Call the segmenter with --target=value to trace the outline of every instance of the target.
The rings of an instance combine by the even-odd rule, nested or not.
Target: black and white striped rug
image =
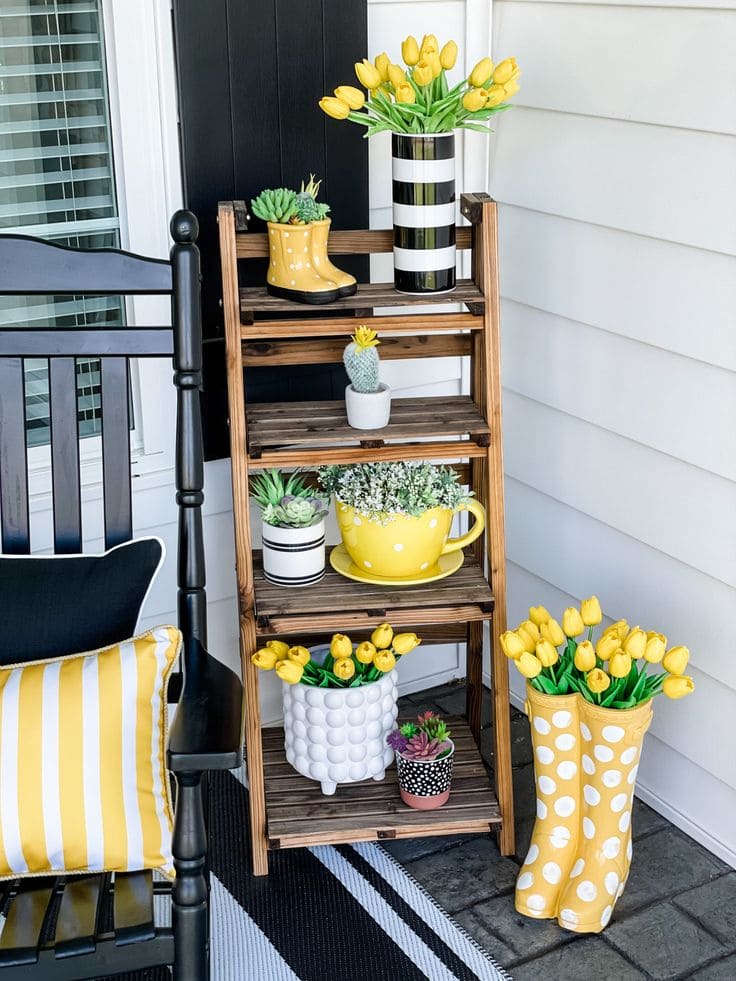
[[[247,790],[236,774],[214,773],[210,786],[211,936],[212,981],[452,981],[508,981],[508,976],[383,849],[372,843],[287,850],[270,854],[270,876],[252,877],[247,844]]]

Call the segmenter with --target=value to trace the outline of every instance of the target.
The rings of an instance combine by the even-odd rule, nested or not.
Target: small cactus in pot
[[[380,381],[379,371],[380,361],[377,347],[380,343],[376,332],[365,325],[361,325],[352,337],[344,352],[343,359],[350,382],[346,389],[346,405],[348,424],[353,428],[364,430],[372,430],[381,429],[388,424],[390,416],[391,393],[389,388]]]

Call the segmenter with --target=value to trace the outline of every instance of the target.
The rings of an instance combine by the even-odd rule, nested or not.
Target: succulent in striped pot
[[[356,76],[369,95],[351,86],[340,86],[319,102],[324,112],[336,120],[346,119],[366,127],[366,137],[385,131],[392,132],[392,154],[395,286],[398,291],[412,294],[439,293],[453,291],[456,279],[455,129],[466,129],[489,133],[488,121],[495,115],[510,108],[509,101],[518,91],[520,70],[515,58],[507,58],[495,65],[489,56],[481,59],[464,78],[452,85],[446,74],[455,68],[459,48],[452,39],[441,46],[434,34],[425,34],[420,45],[412,35],[401,44],[401,57],[406,67],[392,63],[387,53],[381,53],[373,63],[365,59],[355,65]]]
[[[289,587],[307,586],[317,582],[323,577],[325,569],[325,528],[324,519],[329,509],[329,496],[321,496],[308,486],[305,476],[297,472],[286,475],[274,468],[258,474],[251,479],[251,495],[262,512],[262,547],[264,577],[274,584]]]

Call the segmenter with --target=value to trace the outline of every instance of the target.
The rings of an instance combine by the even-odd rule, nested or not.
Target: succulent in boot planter
[[[300,192],[296,196],[296,215],[291,219],[291,223],[309,223],[324,220],[331,209],[327,203],[320,203],[316,200],[322,181],[315,181],[314,175],[310,173],[310,179],[306,186],[302,180]]]
[[[391,390],[379,380],[379,355],[376,347],[380,344],[376,331],[362,324],[356,331],[344,352],[343,359],[351,384],[346,388],[346,405],[348,422],[351,427],[364,430],[381,429],[388,423],[390,416]]]

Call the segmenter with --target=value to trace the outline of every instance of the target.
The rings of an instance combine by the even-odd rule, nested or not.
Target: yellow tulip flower
[[[353,650],[353,646],[349,637],[343,634],[337,633],[333,635],[330,646],[330,652],[335,659],[350,657]]]
[[[611,684],[610,678],[606,672],[599,668],[595,668],[590,671],[586,677],[587,685],[591,692],[596,693],[600,693],[606,690]]]
[[[694,683],[692,677],[684,675],[675,675],[671,674],[666,677],[663,684],[663,691],[666,696],[672,699],[678,699],[686,696],[692,693],[695,689]]]
[[[486,104],[486,108],[493,108],[504,102],[506,98],[506,93],[503,86],[491,85],[488,90],[488,96]]]
[[[289,648],[288,659],[304,666],[311,660],[311,655],[309,650],[303,646],[297,645]]]
[[[392,94],[389,89],[387,85],[383,84],[371,91],[371,98],[375,98],[379,94],[388,101],[391,102]]]
[[[609,672],[612,677],[621,678],[627,677],[631,670],[632,662],[631,656],[621,650],[618,650],[611,655],[609,662]]]
[[[515,79],[521,74],[515,58],[507,58],[498,64],[493,72],[493,80],[495,84],[505,85],[509,82]]]
[[[421,644],[421,639],[414,633],[402,633],[394,636],[392,646],[395,653],[399,655],[405,655]]]
[[[388,68],[388,79],[395,89],[401,85],[407,83],[407,76],[403,69],[398,65],[390,64]]]
[[[532,636],[521,626],[518,626],[515,632],[522,642],[526,651],[530,653],[534,653],[537,640]]]
[[[645,650],[643,655],[645,660],[651,663],[657,663],[661,662],[666,650],[666,636],[655,632],[648,632]]]
[[[345,681],[351,679],[355,673],[355,665],[351,657],[335,659],[332,670],[335,675],[340,679]]]
[[[276,652],[268,648],[261,648],[251,655],[251,662],[257,667],[263,670],[272,670],[275,666],[278,660]]]
[[[414,104],[416,100],[416,94],[413,88],[408,82],[401,83],[401,84],[395,88],[395,97],[398,104]]]
[[[420,48],[420,56],[433,55],[438,54],[439,48],[439,43],[437,37],[432,34],[426,34],[423,38]]]
[[[647,638],[646,633],[638,627],[634,627],[623,641],[622,646],[625,653],[636,659],[642,658],[646,650]]]
[[[519,90],[520,86],[516,81],[511,81],[503,86],[504,90],[504,94],[505,100],[512,98]]]
[[[474,88],[467,91],[463,97],[462,104],[465,109],[471,112],[476,112],[482,109],[486,106],[487,98],[487,91],[483,88]]]
[[[390,62],[389,56],[385,51],[376,57],[374,63],[382,81],[387,81],[389,77],[388,73],[388,69]]]
[[[269,640],[265,646],[275,652],[277,659],[285,659],[288,655],[289,649],[289,645],[283,641],[275,640]]]
[[[595,595],[582,601],[581,606],[581,615],[583,622],[586,626],[594,626],[599,624],[602,619],[602,611],[598,599]]]
[[[458,49],[456,42],[449,40],[442,48],[439,56],[442,69],[448,70],[452,69],[455,65],[457,59]]]
[[[382,673],[387,673],[393,670],[396,665],[396,658],[391,650],[378,650],[373,661],[374,667]]]
[[[666,671],[673,675],[683,675],[688,663],[690,655],[689,649],[681,644],[670,649],[663,657],[662,664]]]
[[[596,667],[597,661],[595,651],[591,642],[584,641],[578,644],[574,657],[574,665],[579,671],[586,672],[592,671]]]
[[[425,86],[431,83],[434,77],[433,67],[430,61],[425,60],[418,62],[412,73],[413,79],[418,86]]]
[[[553,618],[551,618],[540,626],[540,631],[543,637],[548,640],[556,647],[558,647],[565,643],[565,635],[559,623]]]
[[[604,632],[598,640],[596,644],[596,653],[601,660],[608,660],[611,655],[621,647],[617,633],[610,633]]]
[[[347,118],[350,111],[350,106],[340,98],[325,96],[319,102],[320,107],[328,116],[339,120]]]
[[[569,607],[564,610],[562,625],[564,633],[569,637],[575,637],[581,634],[585,628],[580,613],[576,607]]]
[[[365,664],[372,664],[376,653],[376,646],[369,641],[365,641],[358,645],[355,651],[355,656],[360,663]]]
[[[541,627],[542,624],[548,622],[550,618],[550,614],[544,606],[529,607],[529,618],[536,626]]]
[[[530,620],[526,620],[520,624],[520,628],[524,630],[528,635],[532,637],[535,643],[539,641],[541,637],[540,629]]]
[[[281,680],[289,684],[296,684],[302,679],[304,667],[291,659],[278,661],[275,668],[276,673]]]
[[[542,665],[539,659],[533,654],[525,651],[514,663],[523,676],[530,679],[535,677],[542,671]]]
[[[618,637],[619,641],[623,641],[626,637],[629,631],[629,626],[626,619],[620,619],[605,629],[604,634],[614,634]]]
[[[560,659],[556,647],[550,641],[543,639],[536,644],[536,655],[543,667],[551,667]]]
[[[482,87],[488,82],[492,75],[494,70],[493,62],[490,57],[485,57],[476,64],[468,77],[469,84],[474,87]]]
[[[419,47],[415,38],[410,35],[401,44],[402,57],[405,63],[409,66],[413,66],[417,64],[420,56]]]
[[[380,86],[382,79],[380,73],[372,63],[364,58],[363,61],[355,64],[355,72],[358,79],[365,88],[373,90]]]
[[[521,655],[527,649],[523,640],[513,631],[507,630],[500,635],[500,642],[502,649],[507,657],[511,659],[515,659]]]
[[[353,86],[343,85],[336,88],[334,91],[337,98],[348,104],[350,110],[358,110],[362,108],[365,102],[365,97],[363,92],[359,89]]]
[[[389,623],[383,623],[373,630],[371,637],[371,642],[378,648],[388,648],[392,641],[394,633],[393,629]]]

